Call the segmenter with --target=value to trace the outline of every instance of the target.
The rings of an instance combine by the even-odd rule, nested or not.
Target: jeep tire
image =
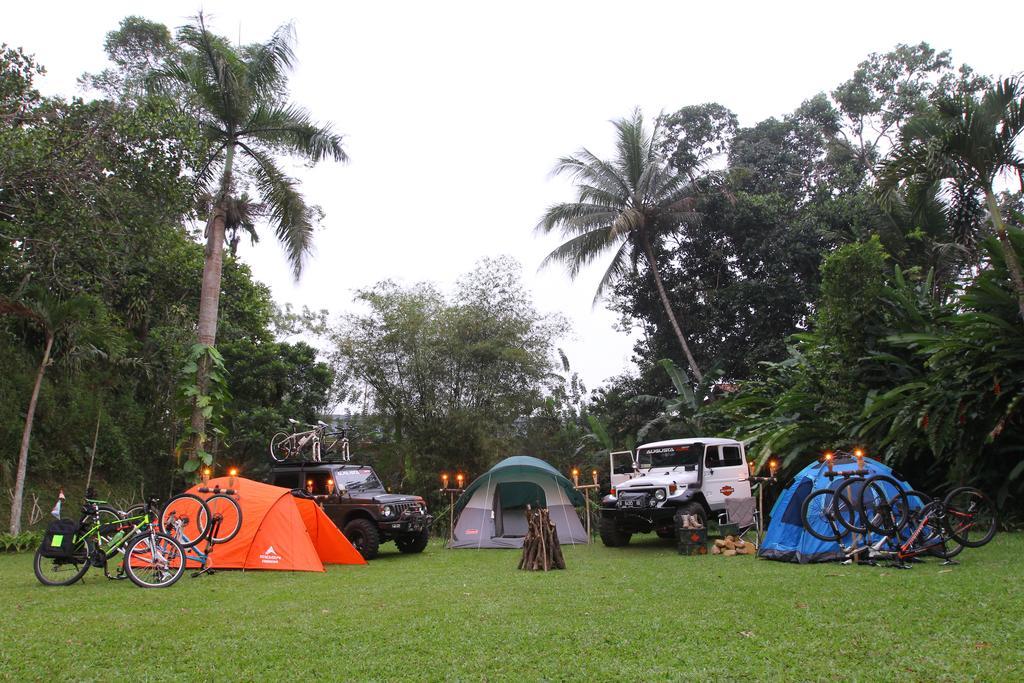
[[[401,536],[395,537],[395,544],[400,552],[409,554],[420,553],[426,548],[429,540],[429,530],[424,530],[419,532],[416,532]]]
[[[344,529],[344,535],[362,556],[366,560],[373,560],[379,553],[380,535],[376,526],[372,521],[362,518],[358,518],[348,522]]]
[[[623,530],[618,524],[616,519],[609,517],[602,516],[599,521],[599,534],[604,545],[608,547],[615,547],[624,546],[628,544],[631,538],[632,534]]]

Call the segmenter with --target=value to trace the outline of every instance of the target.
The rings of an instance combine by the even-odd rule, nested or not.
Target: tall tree
[[[1024,191],[1024,158],[1017,148],[1017,141],[1024,129],[1024,81],[1019,77],[1010,77],[988,87],[978,96],[962,87],[954,95],[942,98],[932,108],[913,118],[903,127],[899,141],[880,171],[879,189],[884,198],[891,198],[902,185],[914,194],[927,194],[921,190],[940,182],[956,185],[965,183],[974,194],[983,196],[992,224],[1000,243],[1018,302],[1020,316],[1024,319],[1024,279],[1019,258],[1009,238],[996,193],[996,181],[1005,174],[1015,174]]]
[[[88,333],[96,331],[89,328],[90,319],[96,317],[101,305],[97,300],[88,296],[77,296],[64,301],[53,298],[44,291],[36,289],[20,300],[0,298],[0,315],[22,318],[43,334],[43,349],[28,403],[18,457],[17,470],[10,514],[10,534],[18,534],[21,530],[21,515],[30,444],[37,404],[46,371],[53,361],[54,344],[60,341],[65,343],[65,355],[73,356],[78,345],[83,342],[89,344]]]
[[[567,240],[544,259],[542,266],[557,262],[565,264],[574,279],[582,268],[610,250],[615,253],[595,293],[595,303],[610,286],[640,260],[645,260],[668,319],[694,379],[702,382],[703,374],[690,348],[680,322],[674,312],[659,272],[656,250],[660,239],[678,229],[681,223],[696,220],[693,208],[696,167],[680,171],[671,169],[661,154],[660,126],[656,124],[650,133],[645,129],[642,115],[638,109],[630,117],[613,121],[617,134],[615,159],[603,160],[585,148],[575,155],[560,159],[553,173],[570,175],[576,185],[577,201],[552,205],[537,225],[538,232],[547,233],[558,229]]]
[[[199,307],[198,344],[212,347],[216,339],[226,225],[235,205],[241,181],[250,179],[257,197],[267,208],[267,218],[286,251],[296,279],[300,275],[304,257],[311,246],[314,212],[298,191],[297,182],[283,173],[274,155],[281,152],[315,163],[326,158],[347,162],[341,136],[333,132],[331,126],[314,123],[304,109],[286,102],[288,73],[294,64],[294,32],[291,24],[280,27],[266,43],[234,48],[227,40],[210,32],[201,13],[192,24],[178,30],[178,40],[184,48],[163,66],[155,70],[150,81],[158,90],[173,95],[184,91],[189,97],[180,104],[191,114],[206,137],[210,152],[200,168],[199,180],[205,184],[212,199],[206,230],[207,245]],[[192,411],[190,459],[194,464],[204,440],[205,418],[197,400]],[[208,358],[199,364],[196,382],[201,396],[205,392],[210,366]]]

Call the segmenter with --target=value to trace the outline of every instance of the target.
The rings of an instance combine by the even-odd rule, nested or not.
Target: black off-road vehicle
[[[418,553],[424,550],[428,542],[430,525],[433,520],[422,497],[388,493],[372,466],[351,464],[347,462],[286,462],[273,464],[269,483],[279,486],[300,491],[315,498],[321,505],[324,511],[367,561],[377,557],[380,544],[393,540],[401,553]]]

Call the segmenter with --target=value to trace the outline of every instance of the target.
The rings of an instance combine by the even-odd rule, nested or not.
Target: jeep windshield
[[[335,473],[336,483],[339,488],[344,488],[349,491],[368,490],[377,489],[384,490],[384,487],[376,475],[373,469],[368,468],[344,469],[338,469]]]
[[[685,466],[695,466],[699,463],[703,450],[703,444],[689,444],[683,445],[656,447],[641,450],[638,454],[638,459],[643,468],[673,468]]]

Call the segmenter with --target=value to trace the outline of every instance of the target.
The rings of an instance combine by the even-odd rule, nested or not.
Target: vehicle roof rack
[[[333,465],[364,466],[365,464],[354,460],[330,459],[325,459],[320,461],[310,460],[289,460],[281,462],[272,462],[272,467],[296,467],[314,465]]]

